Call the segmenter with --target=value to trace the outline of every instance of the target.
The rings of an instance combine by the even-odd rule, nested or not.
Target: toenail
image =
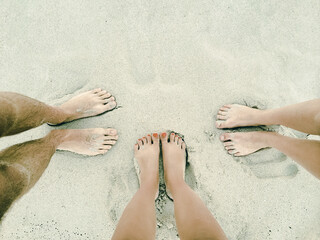
[[[171,133],[171,135],[176,135],[173,133]]]
[[[153,135],[156,139],[158,136],[158,134],[157,133],[153,133]]]
[[[160,135],[162,135],[162,137],[166,137],[166,133],[164,132]]]

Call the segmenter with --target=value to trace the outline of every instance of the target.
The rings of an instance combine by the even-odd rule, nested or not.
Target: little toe
[[[100,147],[99,150],[108,150],[112,148],[112,146],[108,145],[104,145]]]
[[[181,145],[181,147],[184,151],[186,149],[186,145],[184,141],[183,141]]]
[[[135,152],[137,152],[139,149],[139,145],[137,144],[135,144],[134,147]]]
[[[233,155],[237,157],[239,157],[243,155],[239,152],[238,152]]]
[[[152,137],[153,144],[158,144],[159,142],[159,137],[158,133],[154,133],[153,132]]]

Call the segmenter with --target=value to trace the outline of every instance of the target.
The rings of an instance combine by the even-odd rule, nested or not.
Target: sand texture
[[[158,0],[127,1],[41,0],[28,1],[2,0],[0,4],[0,91],[13,91],[35,98],[52,105],[58,104],[79,93],[98,87],[106,89],[117,98],[118,109],[97,117],[76,121],[57,127],[45,125],[21,134],[0,139],[0,149],[25,141],[42,137],[55,128],[115,127],[119,132],[119,140],[115,147],[104,156],[88,157],[60,151],[54,155],[47,169],[35,187],[23,197],[11,208],[0,227],[0,239],[8,240],[59,239],[110,239],[123,210],[138,188],[138,180],[133,162],[133,146],[136,140],[148,133],[173,130],[184,135],[189,151],[190,168],[187,172],[187,180],[207,205],[231,240],[291,240],[320,239],[320,181],[283,154],[273,149],[264,150],[244,158],[235,158],[225,153],[218,136],[225,131],[215,129],[214,122],[217,111],[224,103],[236,103],[263,108],[272,108],[320,97],[320,0],[293,1],[225,0],[188,0],[184,1]],[[162,194],[156,204],[158,221],[157,240],[178,239],[173,213],[173,204]],[[269,127],[285,135],[306,138],[306,135],[284,127]],[[251,127],[240,131],[252,131]]]

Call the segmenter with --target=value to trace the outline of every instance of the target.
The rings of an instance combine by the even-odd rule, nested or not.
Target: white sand
[[[190,159],[197,184],[195,189],[216,217],[230,239],[284,239],[320,239],[320,189],[319,181],[282,154],[274,150],[265,150],[246,158],[236,159],[226,154],[218,137],[223,132],[214,127],[215,114],[221,105],[227,103],[245,103],[265,108],[275,107],[320,97],[320,61],[320,4],[319,0],[295,1],[223,1],[217,0],[189,1],[75,1],[24,1],[2,0],[0,6],[0,90],[17,92],[54,104],[77,93],[97,87],[105,88],[115,95],[121,108],[101,116],[78,121],[61,126],[65,128],[114,127],[118,129],[120,137],[116,146],[105,156],[85,157],[65,152],[57,152],[42,177],[33,189],[14,205],[5,218],[0,229],[0,238],[8,240],[19,239],[110,239],[124,208],[138,188],[138,182],[133,165],[133,145],[136,139],[153,131],[175,130],[185,135],[185,139],[190,148]],[[173,216],[173,203],[166,201],[158,204],[158,220],[157,239],[176,239],[177,233]],[[46,125],[27,132],[0,140],[1,148],[43,136],[50,131],[51,127]],[[280,132],[288,135],[305,136],[289,129],[279,128]]]

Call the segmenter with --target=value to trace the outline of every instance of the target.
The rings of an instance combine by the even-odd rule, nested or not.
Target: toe
[[[226,120],[228,117],[226,115],[222,115],[218,114],[217,117],[218,120]]]
[[[107,103],[115,101],[115,97],[111,96],[112,97],[109,97],[105,99],[103,99],[104,104],[108,104]]]
[[[137,144],[135,144],[134,147],[135,152],[137,152],[139,149],[139,145]]]
[[[154,144],[158,144],[159,142],[159,137],[158,133],[153,133],[152,136],[152,140]]]
[[[91,91],[94,93],[98,93],[103,89],[99,88],[97,88]]]
[[[223,141],[231,140],[232,138],[232,134],[228,133],[225,133],[220,136],[220,140]]]
[[[170,142],[174,142],[175,140],[175,133],[171,133],[170,136]]]
[[[137,144],[139,145],[139,149],[141,149],[142,145],[143,145],[142,140],[143,139],[138,139]]]
[[[177,135],[175,135],[174,143],[175,141],[178,145],[178,142],[179,136]]]
[[[223,107],[222,106],[219,110],[223,112],[227,112],[229,109],[230,108]]]
[[[149,133],[146,138],[147,138],[147,143],[149,144],[153,143],[151,141],[151,135]]]
[[[113,145],[117,142],[114,140],[105,140],[103,144],[106,145]]]
[[[104,135],[108,135],[117,136],[117,130],[116,129],[108,128],[109,129],[105,129]]]
[[[111,94],[109,93],[105,93],[107,94],[103,94],[103,95],[99,97],[104,100],[105,99],[107,99],[111,97]]]
[[[118,104],[114,101],[110,101],[112,102],[108,102],[105,104],[104,111],[108,111],[114,109],[117,105]]]
[[[222,106],[225,108],[231,109],[230,108],[233,106],[231,104],[227,104]]]
[[[181,145],[183,141],[181,137],[179,137],[178,140],[177,144],[181,146]]]
[[[235,149],[235,146],[233,145],[229,145],[231,146],[226,146],[225,149],[227,150],[231,150]]]
[[[167,133],[166,132],[162,132],[164,133],[161,133],[161,142],[163,143],[167,143],[168,141],[167,137]]]
[[[107,153],[109,151],[107,150],[98,150],[98,154],[102,154],[100,155]]]
[[[186,149],[186,145],[184,141],[183,141],[181,145],[181,147],[184,151]]]
[[[114,141],[118,140],[118,135],[108,135],[104,137],[105,142],[107,140],[116,140]]]
[[[232,155],[238,152],[234,149],[232,150],[228,150],[228,153]]]
[[[147,143],[147,138],[144,136],[142,139],[143,145],[146,145]]]
[[[226,124],[225,121],[216,121],[216,127],[219,128],[226,128]]]
[[[239,157],[243,155],[239,152],[238,152],[233,155],[237,157]]]
[[[104,90],[101,91],[97,93],[98,96],[102,96],[108,92]]]
[[[223,144],[226,148],[226,146],[230,146],[233,145],[233,142],[229,141],[225,142]]]
[[[226,116],[227,114],[227,112],[225,111],[220,111],[219,110],[218,115]]]

